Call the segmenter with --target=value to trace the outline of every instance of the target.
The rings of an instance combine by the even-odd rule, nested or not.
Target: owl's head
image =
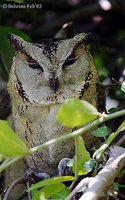
[[[9,84],[11,84],[11,91],[12,89],[12,85],[18,89],[19,96],[33,103],[41,104],[47,102],[56,102],[65,100],[68,97],[78,96],[83,88],[89,75],[91,71],[91,59],[85,45],[86,35],[85,33],[81,33],[69,39],[43,39],[41,43],[36,43],[32,44],[13,34],[9,34],[9,39],[16,52],[16,54],[14,58],[10,77]]]

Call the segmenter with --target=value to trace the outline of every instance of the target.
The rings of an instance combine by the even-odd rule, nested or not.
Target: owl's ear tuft
[[[8,36],[10,43],[14,48],[15,50],[20,52],[24,52],[25,43],[26,43],[22,38],[14,34],[10,33],[9,32]]]
[[[91,34],[82,33],[80,33],[76,35],[72,38],[76,41],[84,44],[88,43],[88,39],[90,35]]]

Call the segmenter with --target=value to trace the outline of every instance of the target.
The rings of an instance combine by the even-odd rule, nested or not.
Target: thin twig
[[[0,172],[1,172],[6,168],[8,167],[15,162],[23,158],[25,156],[19,155],[21,156],[17,156],[11,159],[11,158],[7,160],[7,163],[6,160],[0,165]]]
[[[29,192],[28,190],[28,200],[31,200],[32,199],[31,194],[30,190]],[[30,188],[30,186],[29,182],[25,183],[27,184],[27,188]]]
[[[7,190],[4,196],[3,200],[9,200],[9,196],[11,192],[16,186],[16,185],[21,184],[25,182],[25,178],[23,177],[21,177],[19,178],[12,182],[12,183]]]
[[[30,149],[31,154],[33,154],[37,151],[41,151],[44,148],[49,146],[50,145],[54,144],[56,142],[61,142],[69,139],[74,138],[83,134],[94,127],[99,125],[104,122],[109,120],[120,116],[125,115],[125,108],[124,110],[118,111],[114,113],[108,114],[103,114],[97,119],[81,128],[70,133],[66,134],[63,135],[59,137],[48,141],[42,144],[37,146]]]
[[[32,148],[28,151],[30,152],[26,154],[28,155],[30,154],[34,154],[38,151],[44,150],[42,149],[45,148],[57,142],[61,142],[69,139],[74,138],[83,134],[91,129],[96,126],[100,125],[102,123],[114,118],[119,117],[123,115],[125,115],[125,108],[124,110],[118,111],[114,113],[110,114],[104,114],[100,115],[100,117],[92,122],[77,130],[76,130],[71,133],[65,134],[59,137],[48,141],[42,144]],[[17,156],[15,157],[11,160],[5,164],[4,163],[0,165],[0,172],[2,172],[5,168],[9,166],[15,162],[21,159],[27,155],[25,154],[26,155]]]

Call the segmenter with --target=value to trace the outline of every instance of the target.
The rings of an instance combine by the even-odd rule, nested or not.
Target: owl
[[[98,74],[92,58],[86,46],[86,39],[87,35],[84,33],[80,33],[69,39],[44,39],[39,43],[30,43],[13,34],[9,34],[9,40],[15,50],[15,55],[11,69],[8,85],[8,91],[11,97],[12,103],[12,114],[14,129],[17,134],[24,140],[28,148],[31,148],[50,140],[72,131],[72,129],[63,126],[58,122],[56,120],[56,115],[61,105],[69,98],[76,97],[85,100],[98,107]],[[72,158],[74,154],[74,139],[54,144],[33,155],[26,157],[24,161],[27,166],[40,171],[45,171],[55,175],[57,166],[60,160],[66,157]],[[88,149],[95,143],[94,137],[87,133],[83,136]]]

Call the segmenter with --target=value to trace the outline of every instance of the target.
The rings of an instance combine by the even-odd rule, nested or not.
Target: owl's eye
[[[38,69],[43,71],[43,68],[37,63],[28,63],[29,67],[33,69]]]
[[[36,61],[31,58],[32,57],[27,56],[26,60],[27,58],[27,63],[29,67],[33,69],[37,69],[43,71],[43,69]]]
[[[71,57],[73,58],[68,58],[64,63],[62,67],[63,68],[64,68],[69,65],[71,65],[79,58],[75,57]]]

